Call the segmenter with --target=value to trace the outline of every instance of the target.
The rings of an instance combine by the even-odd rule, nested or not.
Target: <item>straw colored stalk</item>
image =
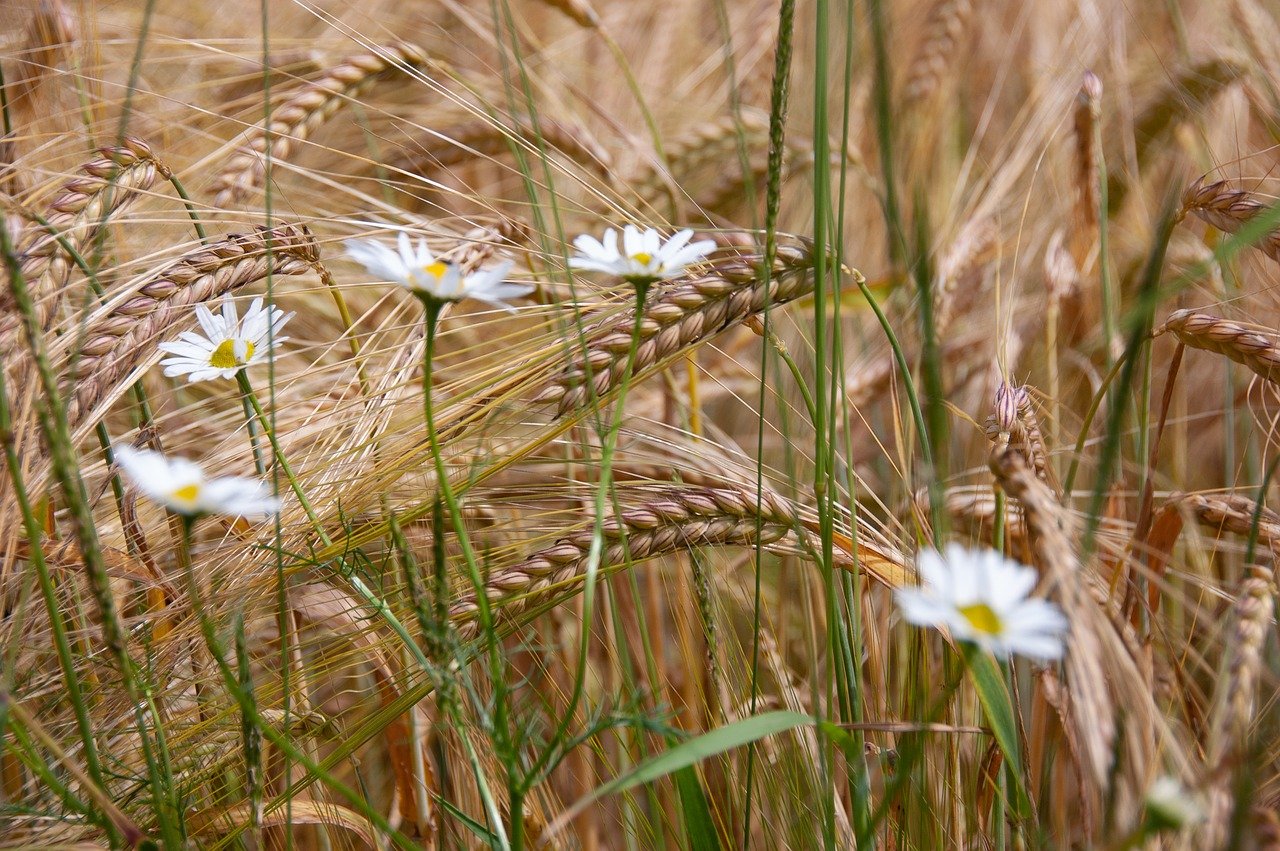
[[[1216,495],[1197,493],[1175,494],[1168,498],[1166,505],[1184,508],[1201,525],[1218,533],[1225,531],[1245,537],[1251,534],[1256,503],[1247,497],[1232,494]],[[1258,533],[1259,540],[1266,543],[1274,550],[1280,547],[1280,515],[1264,507],[1259,514]]]
[[[1178,310],[1170,315],[1157,333],[1172,333],[1185,346],[1217,353],[1247,367],[1262,378],[1272,382],[1280,380],[1280,348],[1268,337],[1244,326],[1218,317],[1189,310]]]
[[[259,228],[252,234],[236,234],[187,254],[143,282],[134,295],[114,305],[105,315],[90,322],[80,346],[68,415],[73,426],[84,424],[96,407],[115,399],[120,379],[153,353],[155,336],[174,327],[195,304],[206,302],[265,277],[269,273],[292,276],[310,271],[319,258],[318,247],[307,228],[285,224],[271,229]]]
[[[674,355],[699,344],[730,327],[762,312],[768,306],[780,305],[810,293],[814,284],[809,273],[815,261],[810,251],[801,245],[780,246],[767,290],[757,276],[760,257],[744,256],[715,263],[706,274],[689,278],[658,292],[645,305],[634,369],[638,376]],[[586,378],[588,364],[597,398],[606,395],[621,379],[627,363],[635,321],[634,308],[585,331],[586,365],[579,361],[555,377],[535,398],[538,403],[556,403],[561,416],[589,400]],[[578,356],[582,347],[576,335],[561,345]]]
[[[127,137],[120,146],[99,149],[101,156],[81,166],[79,175],[66,181],[43,217],[50,223],[48,229],[38,222],[28,223],[18,240],[17,250],[22,272],[39,310],[41,324],[47,326],[70,278],[74,263],[59,241],[59,236],[78,252],[93,242],[114,215],[151,187],[158,176],[169,177],[169,170],[157,160],[148,145],[137,139]],[[19,328],[10,292],[6,289],[0,295],[0,312],[5,316],[0,332],[0,353],[11,352],[17,341]]]
[[[558,153],[601,174],[607,173],[613,161],[609,152],[590,136],[585,127],[539,116],[536,126],[530,119],[521,119],[511,127],[488,120],[477,120],[445,128],[422,136],[416,146],[393,165],[404,171],[415,173],[444,170],[475,160],[489,159],[506,154],[516,145],[525,150],[528,156],[537,158],[541,146],[551,153]]]
[[[938,89],[940,83],[957,57],[959,45],[972,18],[973,4],[971,0],[939,0],[931,7],[925,27],[924,38],[909,66],[903,91],[904,100],[909,104],[918,104],[929,99]]]
[[[379,80],[393,75],[406,68],[421,67],[429,61],[421,47],[402,42],[395,42],[346,59],[273,110],[268,124],[255,126],[243,135],[241,143],[214,180],[215,204],[221,208],[243,200],[264,184],[267,146],[271,145],[272,158],[287,160],[297,147],[334,114],[345,102],[358,98]]]
[[[1190,185],[1182,197],[1182,209],[1184,214],[1189,212],[1218,230],[1234,234],[1252,219],[1269,209],[1269,205],[1256,200],[1253,195],[1243,190],[1233,189],[1225,180],[1207,184],[1203,177]],[[1253,246],[1276,262],[1280,262],[1280,230],[1272,230]]]

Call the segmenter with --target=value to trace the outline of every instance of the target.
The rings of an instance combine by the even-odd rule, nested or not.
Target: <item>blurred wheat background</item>
[[[1280,8],[1267,1],[814,0],[225,2],[10,0],[0,7],[1,181],[8,264],[0,299],[7,465],[0,489],[0,841],[4,847],[473,848],[1280,848],[1280,752],[1274,576],[1280,364],[1280,212],[1273,208],[1280,137]],[[248,371],[280,451],[255,427],[261,475],[285,500],[278,522],[210,517],[193,526],[191,587],[184,579],[181,526],[118,477],[107,447],[128,443],[194,459],[216,474],[255,474],[245,403],[233,381],[190,383],[161,374],[159,349],[226,293],[296,312],[271,362]],[[916,553],[951,542],[996,548],[1030,566],[1072,625],[1062,662],[982,662],[942,634],[903,623],[891,591],[916,582]],[[535,292],[512,313],[464,300],[441,318],[431,384],[440,448],[480,571],[472,576],[442,500],[422,412],[423,306],[345,257],[342,240],[409,233],[470,271],[507,259]],[[573,237],[627,222],[716,240],[707,262],[650,290],[638,327],[631,286],[567,268]],[[633,326],[642,329],[632,377],[623,374]]]

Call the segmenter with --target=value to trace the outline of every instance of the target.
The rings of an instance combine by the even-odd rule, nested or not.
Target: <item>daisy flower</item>
[[[921,551],[917,559],[917,568],[925,586],[919,588],[901,588],[895,592],[897,603],[905,619],[913,624],[948,629],[954,638],[971,642],[1001,657],[1018,654],[1041,660],[1052,660],[1062,657],[1068,621],[1059,608],[1049,601],[1028,597],[1039,577],[1034,569],[1010,560],[991,550],[972,550],[950,543],[943,554],[932,550]]]
[[[663,244],[658,230],[650,228],[642,231],[629,223],[623,230],[623,251],[618,250],[618,232],[612,228],[605,230],[603,242],[585,234],[579,236],[573,241],[578,253],[568,261],[573,268],[613,274],[634,284],[647,284],[677,276],[690,264],[700,260],[716,247],[714,241],[706,240],[690,243],[694,233],[691,229],[680,230]]]
[[[231,516],[259,517],[279,513],[281,502],[268,493],[262,483],[257,480],[239,477],[224,477],[208,478],[198,464],[179,457],[167,458],[160,453],[121,444],[113,447],[114,456],[128,480],[148,497],[173,512],[190,518],[210,513]]]
[[[196,318],[204,335],[192,331],[182,332],[177,340],[160,344],[159,349],[173,356],[161,361],[166,376],[187,375],[190,382],[234,377],[240,370],[269,359],[273,346],[289,338],[280,336],[280,331],[295,314],[285,313],[274,306],[263,309],[263,298],[255,298],[242,320],[238,317],[236,307],[229,295],[223,295],[221,313],[215,314],[204,304],[196,305]]]
[[[514,312],[508,300],[532,293],[533,285],[508,282],[506,278],[514,264],[508,260],[492,268],[465,275],[456,264],[435,258],[422,238],[413,247],[407,235],[401,232],[398,238],[398,252],[375,239],[353,239],[345,241],[348,256],[362,264],[370,274],[404,287],[420,297],[441,303],[458,301],[467,298],[478,299]]]

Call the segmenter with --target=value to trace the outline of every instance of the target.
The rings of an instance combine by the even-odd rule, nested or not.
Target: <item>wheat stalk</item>
[[[1271,208],[1256,200],[1249,192],[1231,188],[1225,180],[1207,184],[1204,178],[1200,178],[1189,186],[1182,198],[1182,211],[1184,215],[1189,212],[1219,230],[1230,233],[1237,233],[1247,222]],[[1280,230],[1271,230],[1253,246],[1276,262],[1280,262]]]
[[[273,159],[286,160],[291,156],[296,146],[304,141],[345,103],[360,96],[379,80],[407,68],[418,68],[429,61],[423,48],[404,42],[395,42],[345,59],[317,80],[308,84],[272,111],[268,124],[255,126],[244,134],[240,144],[214,180],[215,205],[224,207],[243,200],[264,183],[268,143]]]
[[[153,352],[153,337],[173,326],[189,309],[269,275],[297,275],[309,271],[319,259],[319,250],[307,227],[285,224],[269,229],[260,227],[251,234],[234,234],[214,244],[200,247],[149,277],[137,290],[135,294],[115,306],[101,318],[91,322],[84,335],[84,342],[77,352],[78,358],[68,417],[73,426],[82,424],[93,409],[114,396],[117,382]]]
[[[1247,367],[1259,376],[1273,382],[1280,378],[1280,349],[1267,337],[1241,325],[1218,317],[1189,310],[1179,310],[1171,314],[1156,334],[1171,333],[1186,346],[1217,353]]]
[[[707,274],[689,278],[663,290],[645,304],[634,367],[637,376],[675,354],[692,347],[772,306],[780,305],[810,293],[813,285],[809,271],[815,262],[810,250],[801,246],[780,246],[767,289],[758,278],[759,257],[747,256],[716,262]],[[585,364],[589,364],[595,397],[604,396],[619,382],[626,367],[635,321],[633,308],[586,331]],[[590,395],[586,385],[587,367],[579,361],[557,375],[535,398],[538,403],[556,403],[561,416],[587,401]],[[581,352],[581,346],[576,336],[560,344],[570,351]]]

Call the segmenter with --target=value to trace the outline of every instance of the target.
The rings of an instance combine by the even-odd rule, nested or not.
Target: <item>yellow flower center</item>
[[[642,265],[648,265],[652,260],[652,255],[645,252],[641,252],[632,255],[632,259]]]
[[[448,265],[442,261],[437,261],[422,267],[425,272],[438,280],[444,277],[448,269]]]
[[[252,358],[254,351],[254,346],[252,342],[246,341],[246,356],[244,362],[238,361],[235,355],[235,339],[226,339],[220,343],[210,356],[210,366],[221,369],[231,369],[246,363]]]
[[[193,483],[179,488],[172,492],[174,499],[183,503],[193,503],[196,499],[199,493],[199,484]]]
[[[998,635],[1004,630],[999,616],[985,603],[977,603],[967,606],[959,607],[959,611],[977,633],[987,635]]]

